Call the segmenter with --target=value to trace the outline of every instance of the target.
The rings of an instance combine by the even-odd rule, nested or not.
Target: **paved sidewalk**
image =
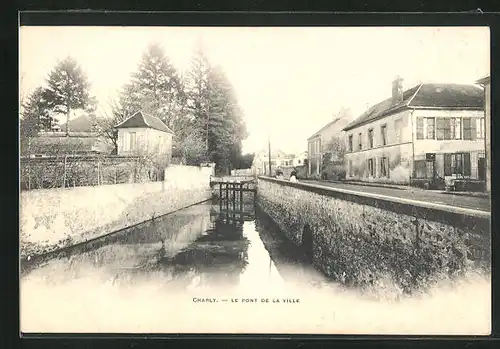
[[[443,194],[443,191],[434,191],[410,187],[406,187],[406,190],[396,189],[397,188],[371,186],[356,184],[357,185],[338,182],[334,182],[310,180],[299,180],[299,182],[314,184],[336,188],[362,192],[363,193],[373,193],[398,198],[402,198],[451,206],[452,207],[457,207],[475,209],[489,212],[491,208],[491,205],[489,197],[485,197],[464,195],[453,195],[455,192],[445,192],[448,194]]]
[[[412,187],[408,185],[398,185],[382,183],[359,182],[357,181],[342,181],[325,180],[317,182],[333,183],[351,185],[372,187],[385,188],[401,190],[421,191],[426,192],[432,192],[442,194],[454,195],[461,196],[470,196],[477,197],[490,198],[490,194],[483,192],[464,192],[456,191],[434,190],[428,190],[421,188],[416,187]]]

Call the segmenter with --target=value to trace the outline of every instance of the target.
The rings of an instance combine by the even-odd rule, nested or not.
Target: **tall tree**
[[[149,45],[143,55],[137,71],[132,74],[132,78],[130,84],[126,86],[127,93],[133,97],[129,104],[134,105],[146,112],[158,117],[170,127],[178,117],[182,108],[183,92],[183,88],[179,74],[168,58],[160,44],[154,43]]]
[[[50,130],[55,122],[54,118],[52,117],[48,99],[47,92],[43,87],[37,87],[26,99],[21,112],[20,131],[22,137],[33,137],[37,135],[40,130]]]
[[[224,172],[230,171],[231,167],[235,167],[235,163],[241,153],[241,140],[246,137],[246,131],[242,116],[241,108],[239,106],[232,86],[220,67],[213,67],[210,71],[208,77],[208,112],[207,131],[209,156],[211,160],[215,162],[218,170]]]
[[[67,58],[59,62],[49,75],[48,80],[47,94],[50,108],[55,112],[61,114],[66,114],[66,134],[69,135],[69,120],[72,110],[77,109],[84,109],[88,107],[90,99],[89,90],[90,85],[86,76],[75,59],[71,57]]]
[[[202,46],[200,45],[195,52],[191,64],[190,69],[187,74],[185,80],[186,102],[186,106],[188,117],[194,121],[197,130],[205,145],[205,150],[208,155],[209,151],[209,124],[210,120],[209,107],[210,103],[209,98],[209,78],[211,67],[207,57],[204,52]]]

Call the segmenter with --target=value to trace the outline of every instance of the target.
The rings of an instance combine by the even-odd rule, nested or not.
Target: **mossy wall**
[[[444,277],[449,277],[466,272],[472,268],[490,269],[490,243],[489,218],[475,217],[454,212],[447,212],[366,197],[343,193],[335,190],[313,188],[307,184],[279,182],[275,180],[259,178],[257,203],[272,218],[291,241],[307,250],[307,237],[303,232],[310,231],[312,235],[312,259],[314,266],[326,274],[346,284],[357,285],[373,285],[388,279],[403,291],[410,292],[414,288]]]

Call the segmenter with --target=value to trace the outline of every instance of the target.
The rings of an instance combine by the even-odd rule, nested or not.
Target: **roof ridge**
[[[141,109],[140,113],[143,120],[147,127],[148,126],[149,128],[153,128],[147,121],[145,117],[146,113],[144,113]],[[147,116],[149,116],[148,114]]]
[[[412,102],[415,97],[419,92],[424,84],[425,83],[421,83],[421,85],[420,83],[417,89],[413,95],[408,101],[406,104],[406,105],[408,108],[411,102]]]
[[[136,114],[141,112],[141,110],[137,110],[137,111],[131,114],[132,115],[128,117],[113,127],[118,127],[122,125],[127,121],[129,120],[136,115]]]

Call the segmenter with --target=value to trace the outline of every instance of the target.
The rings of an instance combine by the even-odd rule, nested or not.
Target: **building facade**
[[[382,182],[421,184],[426,187],[431,187],[441,182],[443,186],[458,181],[480,182],[485,180],[484,124],[483,99],[482,90],[473,85],[439,84],[421,84],[403,92],[401,79],[397,79],[393,84],[392,97],[372,107],[344,129],[346,145],[345,165],[347,179]]]
[[[117,154],[120,156],[141,156],[154,154],[164,156],[170,159],[172,151],[172,142],[173,132],[159,119],[139,111],[114,127],[118,130],[118,145]]]
[[[307,163],[306,159],[308,159],[308,154],[307,150],[296,155],[293,159],[293,166],[298,167],[302,166]]]
[[[297,159],[293,154],[287,154],[281,150],[277,149],[275,150],[271,150],[271,175],[274,175],[276,170],[279,168],[286,174],[291,172],[296,163]],[[252,168],[253,174],[258,175],[269,175],[269,152],[264,150],[255,154],[252,164]],[[303,158],[298,160],[303,163]]]
[[[341,112],[330,122],[324,126],[310,137],[307,139],[308,145],[308,175],[316,174],[320,174],[322,169],[323,154],[327,151],[328,144],[335,138],[340,140],[342,143],[342,129],[348,125],[352,120],[349,110],[341,110]]]
[[[23,151],[23,156],[28,156],[33,158],[44,157],[51,157],[64,155],[77,156],[89,156],[99,154],[109,154],[112,150],[107,139],[97,131],[96,125],[92,117],[86,115],[82,115],[69,121],[68,128],[66,123],[59,125],[55,124],[50,131],[40,131],[37,136],[29,140],[29,146],[26,151]]]
[[[490,76],[486,76],[477,82],[482,85],[484,89],[484,100],[485,104],[484,108],[485,116],[485,142],[486,164],[486,189],[488,192],[491,191],[491,142],[490,144],[491,129],[491,80]]]

